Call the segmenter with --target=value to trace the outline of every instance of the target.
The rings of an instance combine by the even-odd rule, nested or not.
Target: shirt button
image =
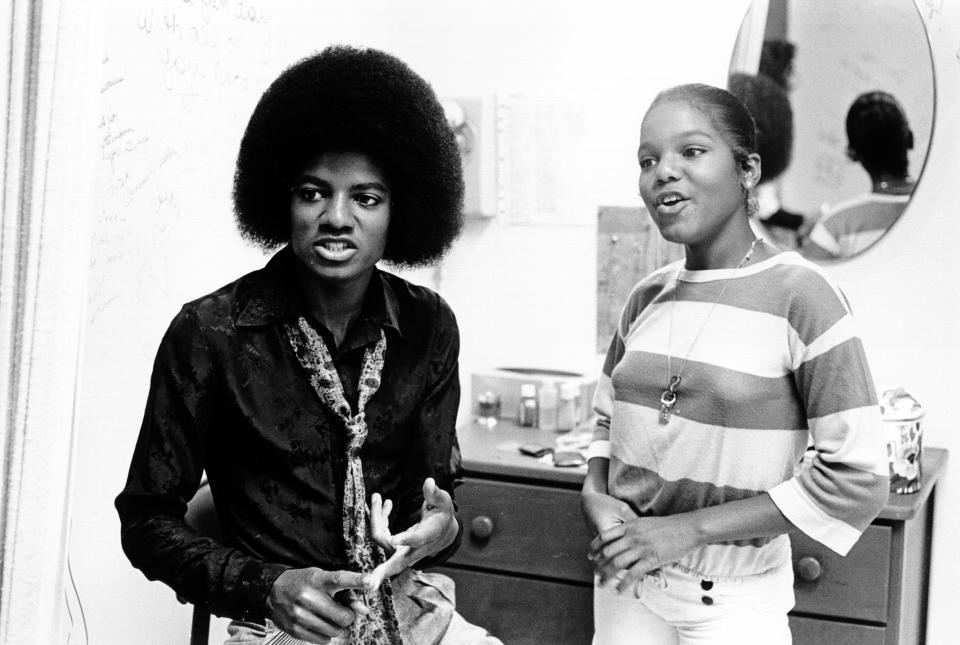
[[[700,584],[701,588],[705,591],[710,591],[713,587],[714,582],[707,580],[702,580]]]
[[[708,606],[713,604],[713,600],[711,597],[707,596],[702,596],[701,600],[703,604],[708,605]]]

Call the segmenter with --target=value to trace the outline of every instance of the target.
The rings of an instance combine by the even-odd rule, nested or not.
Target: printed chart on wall
[[[593,214],[589,209],[590,203],[581,189],[585,172],[577,166],[588,158],[584,151],[589,140],[587,117],[583,104],[555,97],[514,94],[504,94],[496,98],[497,198],[498,215],[504,223],[519,225],[593,225]]]

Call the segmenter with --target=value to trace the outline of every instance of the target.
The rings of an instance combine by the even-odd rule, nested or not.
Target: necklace
[[[676,305],[682,267],[678,269],[670,313],[670,321],[667,350],[668,372],[669,382],[667,387],[660,396],[660,406],[659,421],[662,426],[668,424],[678,399],[678,389],[682,380],[682,372],[693,349],[705,328],[714,310],[721,301],[727,287],[736,274],[750,259],[757,246],[763,242],[762,238],[757,237],[753,241],[746,253],[724,282],[687,351],[675,374],[672,368],[672,358],[670,347],[672,336],[674,310]]]

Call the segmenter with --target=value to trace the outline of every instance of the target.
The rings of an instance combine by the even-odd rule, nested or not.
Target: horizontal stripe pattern
[[[723,487],[690,480],[668,481],[654,471],[625,464],[612,455],[610,467],[618,483],[618,497],[628,501],[635,512],[641,515],[663,515],[690,511],[727,502],[754,497],[763,491],[744,490],[727,486]],[[728,576],[762,572],[789,560],[789,543],[786,535],[775,536],[715,543],[697,550],[683,557],[678,563],[691,570],[707,576]],[[646,500],[642,504],[636,500]]]
[[[846,555],[859,538],[862,531],[847,523],[831,516],[813,502],[796,480],[788,480],[769,492],[773,501],[788,520],[794,525],[802,528],[805,534],[831,549],[840,555]]]
[[[796,373],[796,379],[801,396],[806,402],[808,418],[820,418],[851,409],[879,405],[871,374],[865,360],[865,354],[859,338],[851,338],[826,353],[816,357],[799,366]]]
[[[673,413],[682,418],[708,424],[739,428],[807,430],[806,417],[793,376],[788,373],[776,378],[763,377],[704,363],[689,361],[684,365],[681,384]],[[612,379],[617,401],[639,405],[658,410],[660,396],[669,383],[665,356],[643,352],[628,351],[614,371]]]
[[[717,505],[726,502],[752,498],[765,491],[745,490],[686,479],[671,481],[663,478],[655,471],[625,464],[612,455],[610,468],[616,472],[618,489],[629,502],[635,512],[641,515],[661,515],[686,512]],[[725,544],[740,546],[761,546],[770,541],[767,537],[733,541]]]
[[[884,231],[892,225],[903,211],[909,201],[909,195],[892,195],[870,194],[837,204],[821,217],[819,221],[835,238],[864,231]]]
[[[845,410],[823,417],[810,419],[811,432],[816,436],[821,457],[825,461],[845,464],[880,476],[887,475],[889,471],[887,460],[885,438],[878,405]]]
[[[759,491],[767,490],[795,474],[801,463],[808,441],[808,433],[804,430],[792,431],[734,428],[698,423],[676,416],[665,426],[660,424],[658,410],[617,402],[611,428],[610,452],[626,465],[654,470],[667,480],[693,479],[714,485]],[[616,487],[619,483],[611,476],[611,484]]]
[[[594,402],[598,418],[593,455],[610,454],[609,492],[645,514],[674,514],[778,490],[775,501],[799,529],[839,551],[866,526],[886,499],[885,457],[874,388],[845,297],[824,271],[795,253],[785,252],[744,269],[728,282],[720,304],[714,302],[732,271],[685,271],[679,262],[653,273],[632,290],[604,363]],[[736,575],[760,571],[778,557],[784,541],[750,540],[701,549],[689,557],[694,569],[716,575]],[[670,379],[669,361],[675,374],[682,364],[682,380],[669,424],[659,424],[659,399]],[[811,438],[816,450],[811,464],[804,465],[803,454]]]
[[[902,213],[909,200],[909,195],[889,195],[870,193],[840,203],[827,209],[814,226],[809,235],[811,241],[831,255],[841,257],[852,255],[868,247],[878,240],[896,221]]]

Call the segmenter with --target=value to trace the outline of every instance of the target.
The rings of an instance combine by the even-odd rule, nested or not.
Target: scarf
[[[383,368],[386,338],[382,328],[377,343],[365,349],[360,378],[357,413],[353,414],[344,394],[342,385],[329,351],[319,333],[301,315],[295,328],[292,324],[285,324],[286,334],[298,360],[307,373],[311,384],[322,403],[344,423],[347,431],[347,466],[342,513],[342,527],[348,560],[354,570],[368,573],[385,560],[383,550],[371,539],[362,465],[359,454],[366,439],[368,430],[365,418],[365,406],[379,387]],[[357,645],[402,645],[393,601],[391,585],[387,582],[374,592],[365,595],[365,603],[371,612],[366,616],[357,615],[350,629],[350,643]]]

